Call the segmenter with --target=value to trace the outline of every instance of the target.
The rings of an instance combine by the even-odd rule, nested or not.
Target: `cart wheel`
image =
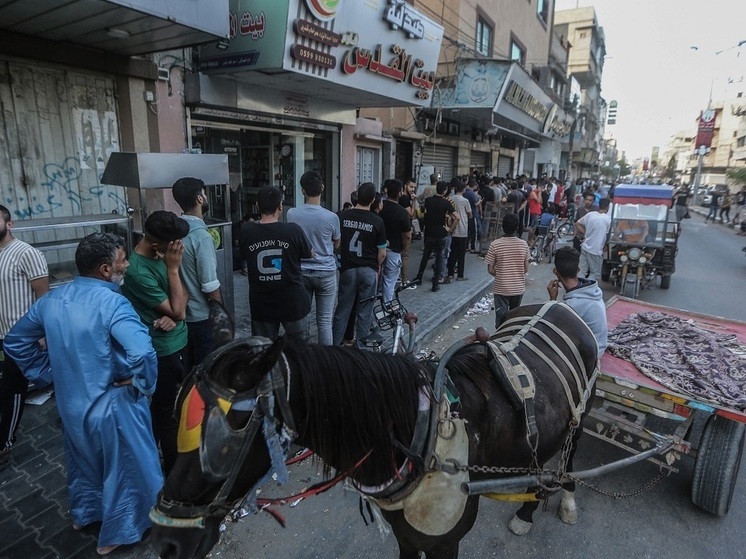
[[[661,279],[660,287],[663,289],[669,289],[671,282],[671,275],[667,275],[669,276],[662,276]]]
[[[557,230],[557,234],[560,240],[564,237],[570,237],[574,236],[574,224],[568,221],[561,225]]]
[[[738,475],[746,431],[746,425],[720,416],[712,415],[708,420],[702,434],[693,472],[691,494],[692,502],[697,506],[717,516],[724,516],[729,510]]]

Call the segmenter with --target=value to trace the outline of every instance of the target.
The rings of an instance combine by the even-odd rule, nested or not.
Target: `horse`
[[[488,343],[476,343],[459,348],[439,368],[447,367],[451,398],[432,392],[433,366],[410,358],[373,353],[351,348],[310,345],[295,340],[254,338],[235,341],[217,350],[185,380],[175,407],[180,410],[179,455],[150,514],[154,524],[150,543],[162,559],[204,558],[219,538],[219,523],[232,508],[275,472],[285,477],[283,444],[289,440],[313,450],[328,470],[333,469],[381,506],[382,516],[390,525],[399,545],[399,558],[457,559],[461,539],[471,530],[477,515],[480,497],[456,489],[419,508],[420,520],[380,498],[382,487],[418,484],[433,474],[432,467],[414,449],[423,409],[450,409],[436,431],[454,419],[463,420],[469,467],[540,468],[562,448],[567,460],[566,471],[571,473],[575,444],[580,436],[584,402],[592,392],[597,364],[597,344],[591,331],[574,311],[562,303],[520,307],[507,314],[505,322]],[[532,420],[495,373],[516,360],[533,378]],[[531,526],[537,501],[524,503],[509,524],[515,534],[525,534]],[[577,521],[573,484],[564,484],[559,515],[569,524]],[[435,533],[426,527],[447,508],[451,510],[452,522]],[[498,360],[487,347],[498,339],[509,348]],[[467,474],[472,481],[498,477],[475,470]],[[466,466],[452,465],[443,471],[465,475]],[[537,429],[530,435],[532,421]]]

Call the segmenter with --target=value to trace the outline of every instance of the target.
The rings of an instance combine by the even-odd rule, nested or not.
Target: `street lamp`
[[[618,163],[616,164],[615,164],[613,168],[616,172],[616,175],[615,180],[617,181],[620,179],[621,167]]]

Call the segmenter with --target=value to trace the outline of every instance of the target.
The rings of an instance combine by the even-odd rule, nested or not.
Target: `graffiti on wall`
[[[119,151],[119,137],[117,119],[114,111],[103,111],[103,119],[99,119],[99,112],[95,110],[75,108],[73,112],[73,116],[80,169],[104,169],[111,153]]]

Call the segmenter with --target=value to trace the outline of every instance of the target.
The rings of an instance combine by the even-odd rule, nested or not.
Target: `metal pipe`
[[[508,492],[551,483],[564,483],[572,480],[565,475],[560,481],[554,474],[542,474],[499,479],[465,482],[461,484],[461,490],[468,495],[480,495],[486,493],[495,493]],[[675,443],[669,439],[664,445],[653,448],[639,454],[595,468],[578,472],[571,472],[569,475],[576,479],[587,479],[608,473],[647,459],[655,455],[662,454],[674,447]]]

